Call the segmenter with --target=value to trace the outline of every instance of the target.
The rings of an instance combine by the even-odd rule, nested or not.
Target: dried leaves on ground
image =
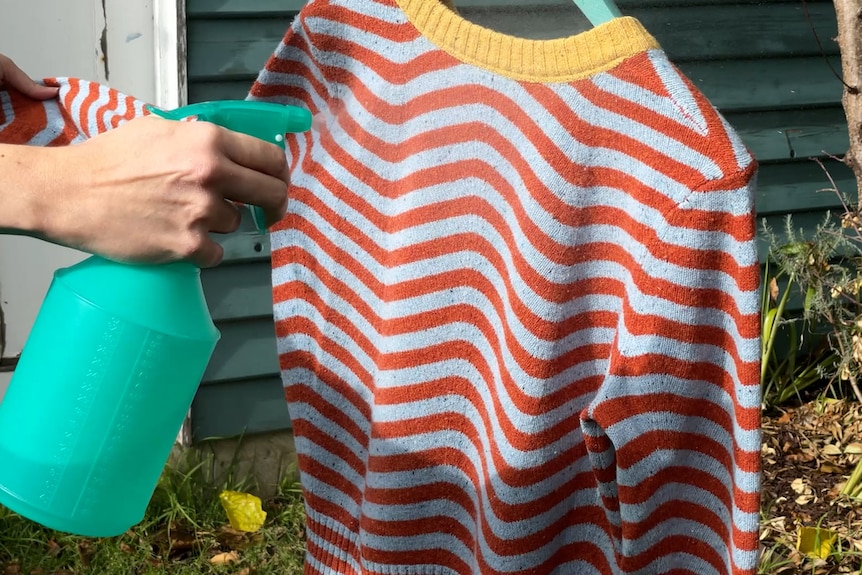
[[[763,479],[761,540],[762,560],[760,572],[773,574],[809,573],[816,575],[859,573],[862,562],[862,500],[850,498],[841,494],[842,487],[862,456],[862,405],[854,401],[840,400],[810,401],[798,407],[777,410],[763,416],[763,443],[762,447]],[[817,537],[812,551],[812,533]],[[834,543],[828,541],[834,533]],[[800,549],[800,535],[804,536]]]

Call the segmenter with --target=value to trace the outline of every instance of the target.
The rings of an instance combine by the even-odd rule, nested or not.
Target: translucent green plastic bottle
[[[162,265],[127,265],[93,256],[76,265],[57,271],[29,336],[0,409],[0,504],[49,528],[80,535],[100,537],[120,535],[141,520],[220,335],[207,309],[198,268],[185,262]],[[285,146],[284,133],[309,130],[312,118],[307,110],[268,103],[230,101],[196,104],[168,112],[152,111],[173,120],[193,116]],[[258,229],[265,231],[261,212],[254,214]]]

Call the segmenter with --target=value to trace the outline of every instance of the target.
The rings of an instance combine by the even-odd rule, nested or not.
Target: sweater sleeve
[[[75,78],[62,77],[46,79],[44,84],[60,88],[57,98],[41,101],[33,100],[12,89],[0,89],[0,143],[39,146],[63,146],[78,143],[114,128],[133,119],[147,114],[144,102],[101,84]]]
[[[617,335],[604,381],[593,401],[581,414],[582,429],[608,521],[614,531],[619,562],[628,570],[649,573],[674,572],[753,574],[758,552],[760,417],[759,271],[753,203],[756,167],[753,163],[737,173],[702,185],[666,214],[654,237],[642,240],[659,263],[640,270],[629,280],[620,310]]]

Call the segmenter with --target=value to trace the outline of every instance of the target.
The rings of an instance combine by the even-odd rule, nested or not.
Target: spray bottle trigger
[[[155,115],[170,120],[181,120],[193,118],[197,121],[201,121],[210,122],[218,124],[218,121],[213,122],[210,118],[209,110],[205,104],[196,106],[195,113],[190,116],[188,107],[170,111],[157,108],[153,106],[147,105],[146,109]],[[249,210],[251,214],[253,222],[258,233],[265,235],[268,231],[265,221],[265,215],[262,208],[258,206],[249,205],[245,205]]]
[[[265,215],[262,207],[252,205],[248,206],[250,210],[252,218],[256,228],[260,234],[266,234],[268,231],[265,221]]]
[[[285,133],[305,132],[311,128],[312,116],[309,110],[303,108],[273,103],[243,100],[234,100],[201,102],[171,110],[163,110],[147,105],[147,111],[164,118],[174,120],[181,120],[194,117],[199,121],[205,121],[273,143],[285,149]],[[248,205],[253,221],[259,233],[264,234],[268,233],[264,212],[261,207]]]

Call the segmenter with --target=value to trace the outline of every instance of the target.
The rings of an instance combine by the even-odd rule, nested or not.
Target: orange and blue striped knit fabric
[[[282,375],[296,439],[308,516],[308,573],[428,575],[481,574],[753,574],[757,553],[759,470],[759,277],[753,208],[755,161],[723,118],[676,68],[637,21],[625,17],[565,40],[533,41],[513,38],[475,26],[438,0],[313,0],[302,10],[251,90],[251,98],[305,106],[317,117],[312,133],[287,139],[292,166],[289,214],[272,232],[274,307]]]
[[[0,143],[42,146],[62,146],[80,143],[99,134],[119,126],[134,118],[148,114],[144,102],[105,86],[75,78],[50,78],[45,80],[46,85],[59,87],[60,91],[58,98],[45,101],[32,100],[12,89],[4,87],[0,90]]]
[[[753,207],[756,163],[729,125],[634,18],[621,18],[565,40],[533,41],[504,36],[468,22],[439,0],[312,0],[302,10],[251,89],[250,98],[305,106],[317,117],[311,132],[286,137],[292,176],[288,213],[272,232],[274,314],[281,370],[295,436],[307,514],[307,573],[328,575],[753,574],[757,564],[759,504],[759,280]],[[114,114],[140,115],[140,105],[101,87],[61,78],[61,101],[30,106],[62,119],[53,132],[0,129],[0,140],[48,144],[69,131],[85,138],[117,124]],[[1,126],[16,110],[4,93]]]

